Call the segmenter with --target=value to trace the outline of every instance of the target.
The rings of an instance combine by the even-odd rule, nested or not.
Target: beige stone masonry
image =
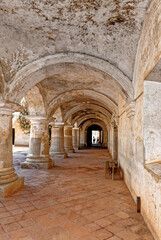
[[[80,146],[80,142],[79,138],[80,140],[79,135],[79,128],[75,127],[74,127],[72,131],[73,139],[73,146],[74,150],[78,150]]]
[[[0,197],[6,197],[17,191],[20,187],[24,185],[24,178],[18,178],[17,173],[16,175],[15,170],[13,167],[12,145],[12,113],[16,111],[21,110],[21,106],[18,105],[13,103],[4,102],[0,102]]]
[[[74,152],[72,141],[72,130],[73,126],[71,125],[66,125],[64,128],[64,146],[65,150],[67,153]]]
[[[49,153],[49,134],[48,125],[51,120],[47,119],[46,117],[38,116],[33,117],[29,117],[29,118],[31,122],[31,129],[30,138],[29,149],[29,153],[25,162],[21,164],[21,167],[24,168],[34,168],[45,169],[52,168],[54,164],[54,163],[51,159]]]
[[[51,143],[50,152],[51,156],[60,158],[65,158],[67,157],[67,153],[65,152],[64,145],[64,123],[62,122],[53,122],[52,124],[51,122],[52,128],[52,132]]]
[[[133,118],[135,114],[135,103],[136,105],[135,101],[129,101],[124,105],[124,109],[127,113],[128,118]]]

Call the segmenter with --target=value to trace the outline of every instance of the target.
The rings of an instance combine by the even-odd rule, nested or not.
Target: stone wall
[[[118,144],[119,142],[118,155],[120,165],[123,171],[124,180],[132,195],[135,201],[137,196],[141,196],[141,212],[145,220],[154,236],[156,240],[159,240],[161,235],[161,226],[159,225],[161,218],[160,198],[161,194],[161,179],[158,178],[146,169],[144,162],[145,156],[145,152],[143,140],[143,107],[144,95],[142,94],[136,101],[135,116],[132,118],[128,118],[127,113],[124,109],[124,100],[120,97],[120,115],[118,131]]]

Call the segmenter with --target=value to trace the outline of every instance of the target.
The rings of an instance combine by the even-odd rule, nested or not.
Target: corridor
[[[110,156],[107,150],[103,149],[90,149],[80,150],[75,153],[71,153],[68,158],[56,160],[54,168],[46,170],[30,169],[20,169],[20,162],[24,162],[28,150],[14,149],[14,166],[20,177],[25,175],[25,187],[11,197],[4,199],[0,198],[0,240],[12,239],[31,240],[75,240],[79,239],[86,240],[103,240],[107,239],[112,240],[151,240],[153,239],[143,220],[142,215],[136,212],[136,206],[127,188],[118,175],[116,175],[116,180],[112,181],[109,176],[105,180],[104,173],[104,168],[105,162]]]

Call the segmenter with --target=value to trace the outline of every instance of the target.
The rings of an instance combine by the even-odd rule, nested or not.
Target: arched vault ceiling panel
[[[88,107],[89,108],[101,108],[104,112],[105,110],[110,117],[111,113],[107,107],[108,106],[106,106],[99,102],[99,103],[95,100],[87,99],[83,99],[79,98],[81,99],[77,99],[74,101],[67,102],[62,105],[61,106],[62,113],[65,118],[68,118],[69,115],[73,113],[72,112],[76,111],[80,109],[84,109]]]
[[[0,27],[1,31],[0,44],[0,53],[5,71],[6,79],[13,75],[17,70],[29,62],[42,56],[59,52],[78,52],[98,56],[111,62],[125,73],[128,77],[132,79],[133,67],[137,44],[139,38],[142,22],[144,18],[147,6],[150,0],[97,0],[93,1],[85,0],[79,0],[75,1],[71,0],[52,1],[40,0],[34,0],[26,1],[18,0],[14,1],[6,0],[0,0]]]
[[[44,103],[44,100],[42,95],[39,90],[39,88],[35,86],[36,87],[34,87],[29,91],[28,92],[25,96],[25,98],[28,104],[29,114],[35,116],[35,115],[44,116],[46,115],[46,111]]]
[[[83,101],[85,99],[94,100],[101,104],[103,104],[111,112],[116,114],[118,113],[118,109],[117,105],[104,95],[94,91],[88,90],[73,90],[75,91],[66,92],[53,99],[50,103],[48,109],[48,115],[51,116],[52,116],[57,108],[63,106],[63,104],[73,101],[73,102],[78,99]]]
[[[107,127],[106,122],[105,124],[102,120],[98,119],[89,119],[87,120],[86,120],[82,122],[80,122],[82,123],[78,126],[81,127],[84,132],[85,129],[86,131],[88,127],[92,125],[96,125],[94,124],[98,125],[97,124],[102,127],[103,130],[104,128],[104,131]]]
[[[98,77],[97,76],[97,72],[95,72],[96,75],[90,75],[90,70],[88,73],[84,73],[84,74],[80,72],[79,73],[75,72],[74,73],[72,68],[72,72],[67,72],[63,74],[56,75],[41,82],[42,87],[46,93],[48,97],[48,101],[55,95],[61,94],[63,92],[67,91],[71,91],[74,89],[89,89],[100,92],[101,93],[107,96],[111,99],[116,103],[118,104],[119,93],[120,91],[119,87],[116,85],[114,86],[109,80],[108,82]]]
[[[109,119],[111,118],[111,114],[104,108],[98,105],[92,104],[86,104],[82,103],[84,104],[80,104],[74,107],[67,111],[66,112],[65,116],[64,117],[64,121],[67,121],[69,118],[73,119],[74,117],[74,115],[79,115],[80,110],[81,111],[83,112],[84,110],[86,115],[87,113],[88,112],[101,113]]]
[[[48,56],[40,59],[28,65],[19,71],[12,79],[6,89],[6,98],[17,102],[23,97],[24,93],[33,87],[33,86],[47,78],[53,77],[54,75],[63,74],[67,72],[73,72],[78,74],[82,74],[91,75],[98,79],[102,79],[106,82],[112,87],[116,89],[119,93],[125,97],[133,98],[133,88],[132,83],[120,70],[110,63],[99,58],[94,57],[83,54],[71,53],[67,53],[65,54],[57,54],[52,56]]]
[[[94,120],[92,121],[99,121],[103,122],[107,127],[109,123],[108,124],[108,120],[107,122],[104,118],[103,120],[99,115],[98,117],[96,116],[97,117],[89,116],[87,117],[85,116],[81,118],[77,121],[78,127],[79,127],[83,125],[84,122],[85,124],[85,122],[90,120],[90,121]]]
[[[79,126],[80,122],[81,122],[85,120],[86,119],[95,118],[104,120],[104,122],[109,122],[110,119],[106,117],[103,113],[99,112],[83,111],[79,111],[81,112],[76,113],[71,120],[72,124],[74,125],[75,122],[77,122]]]

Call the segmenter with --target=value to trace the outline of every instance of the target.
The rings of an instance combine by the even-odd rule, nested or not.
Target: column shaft
[[[30,117],[31,123],[30,137],[29,148],[29,153],[25,162],[21,164],[21,167],[24,168],[34,168],[45,169],[52,168],[54,164],[54,163],[51,159],[49,153],[49,132],[48,127],[49,121],[47,118],[39,117]]]
[[[24,178],[18,178],[17,173],[16,175],[15,170],[13,167],[13,162],[12,141],[12,113],[16,111],[16,106],[19,107],[19,105],[15,104],[10,104],[0,103],[0,195],[1,197],[5,197],[10,195],[16,191],[22,186],[24,185]]]
[[[72,152],[70,153],[74,152],[73,146],[72,143],[72,130],[73,126],[70,126],[68,125],[64,127],[64,147],[66,152],[68,153]]]
[[[56,157],[64,158],[67,157],[67,153],[65,152],[64,145],[64,123],[53,123],[52,126],[52,130],[51,145],[50,152],[51,156]]]
[[[79,147],[80,143],[79,130],[79,128],[76,128],[76,127],[72,129],[73,141],[73,146],[74,150],[78,150],[80,146]]]

